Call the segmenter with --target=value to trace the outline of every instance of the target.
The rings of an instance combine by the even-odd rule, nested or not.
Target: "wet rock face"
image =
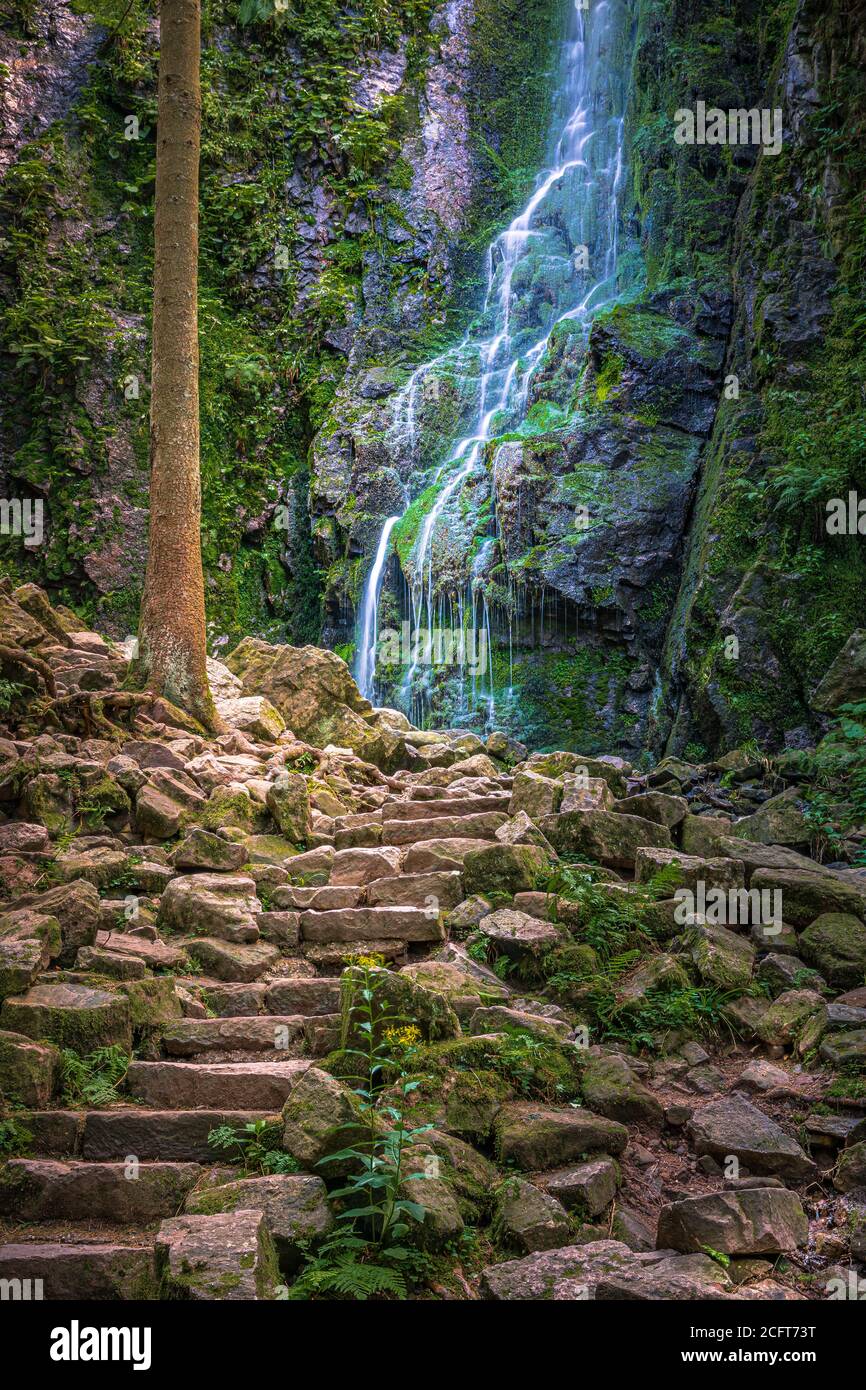
[[[68,0],[46,0],[33,8],[30,17],[20,23],[19,32],[13,33],[10,26],[0,37],[0,61],[5,67],[0,103],[0,178],[4,174],[24,143],[56,120],[63,119],[85,80],[87,64],[94,58],[103,34],[90,17],[74,13]]]
[[[824,378],[810,363],[830,363],[847,330],[843,210],[860,189],[847,153],[854,143],[843,137],[839,156],[828,158],[820,151],[815,129],[843,72],[850,75],[849,111],[862,106],[862,25],[845,6],[800,5],[780,49],[780,72],[768,104],[783,110],[785,172],[781,177],[776,159],[760,159],[739,203],[731,262],[734,274],[733,319],[724,371],[739,382],[738,397],[722,401],[704,460],[678,613],[672,625],[662,727],[677,748],[696,733],[707,746],[742,739],[746,727],[763,744],[798,746],[798,731],[816,727],[815,711],[826,713],[863,687],[861,641],[853,633],[863,584],[856,549],[850,549],[847,580],[830,579],[833,563],[825,529],[825,505],[832,496],[847,495],[844,454],[833,431],[821,433],[822,387],[837,410],[844,395],[835,364]],[[800,482],[792,469],[788,494],[780,486],[786,463],[780,441],[792,438],[801,402],[809,398],[811,422],[799,444],[811,476],[827,475],[815,504],[820,516],[807,543],[819,546],[822,578],[804,581],[806,539],[788,544],[799,528]],[[821,638],[814,626],[829,605],[847,615],[832,637]],[[720,635],[737,637],[738,660],[723,660]],[[783,631],[775,621],[783,602],[791,622]],[[807,192],[814,169],[819,169],[815,199]],[[757,489],[745,507],[736,500],[748,488]],[[766,487],[771,469],[776,471],[776,489]],[[708,665],[705,654],[712,648],[718,653]],[[775,416],[783,399],[790,408]]]

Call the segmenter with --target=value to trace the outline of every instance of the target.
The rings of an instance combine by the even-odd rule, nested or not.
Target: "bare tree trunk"
[[[148,689],[162,695],[211,728],[216,721],[206,673],[205,609],[200,529],[201,511],[199,436],[197,277],[198,255],[198,188],[201,121],[200,74],[200,0],[161,0],[160,19],[150,431],[150,523],[148,560],[139,632],[138,673]]]

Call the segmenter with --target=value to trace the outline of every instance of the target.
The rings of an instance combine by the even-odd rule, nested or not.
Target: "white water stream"
[[[484,445],[501,433],[517,428],[525,417],[532,378],[543,358],[556,323],[577,319],[587,332],[594,314],[615,296],[619,205],[623,173],[624,98],[620,84],[610,80],[611,55],[621,11],[621,0],[591,0],[587,11],[575,0],[568,27],[554,107],[559,119],[550,146],[550,166],[541,172],[527,205],[490,246],[486,255],[487,285],[482,315],[460,344],[415,370],[397,398],[392,435],[399,449],[417,448],[419,411],[426,376],[447,363],[462,364],[470,354],[479,364],[474,425],[439,464],[431,481],[446,479],[418,530],[410,588],[413,645],[435,622],[434,541],[465,481],[483,465]],[[365,586],[360,613],[356,678],[363,695],[373,699],[375,690],[377,611],[391,534],[400,517],[388,517],[380,536],[376,556]],[[556,266],[565,288],[526,303],[524,296],[533,268],[531,256]],[[403,701],[411,707],[418,661],[409,666],[403,687]],[[468,600],[475,623],[476,597],[482,579],[475,565]],[[581,247],[587,247],[588,267],[577,268]],[[490,617],[482,593],[484,629],[490,634]],[[515,291],[516,271],[530,271]]]

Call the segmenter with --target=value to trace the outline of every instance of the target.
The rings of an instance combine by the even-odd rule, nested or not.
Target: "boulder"
[[[618,1165],[605,1154],[587,1162],[546,1173],[544,1177],[545,1188],[568,1210],[576,1209],[591,1218],[598,1216],[609,1207],[616,1194],[620,1179]]]
[[[94,945],[100,922],[101,910],[99,894],[93,885],[83,880],[76,881],[42,892],[19,897],[16,902],[16,909],[30,908],[36,912],[56,919],[60,924],[61,948],[57,963],[63,966],[70,966],[74,964],[77,951],[82,945]]]
[[[501,953],[516,961],[529,957],[537,956],[550,947],[560,944],[565,938],[563,929],[551,923],[532,918],[522,912],[507,908],[502,908],[481,918],[477,928]]]
[[[321,1177],[303,1174],[275,1174],[195,1189],[186,1200],[187,1214],[213,1214],[240,1211],[261,1211],[275,1246],[281,1270],[291,1273],[301,1262],[306,1244],[323,1238],[333,1226],[333,1217],[327,1202],[327,1191]]]
[[[686,1126],[698,1155],[708,1154],[717,1159],[735,1156],[754,1174],[778,1175],[795,1180],[810,1178],[817,1172],[815,1166],[796,1141],[771,1118],[742,1096],[730,1095],[710,1102],[695,1112]]]
[[[302,774],[282,771],[270,786],[266,798],[267,808],[276,822],[282,835],[295,844],[305,844],[312,828],[310,796],[306,778]]]
[[[599,810],[589,810],[542,818],[540,827],[558,853],[574,853],[613,868],[632,869],[641,847],[652,846],[661,849],[673,849],[673,844],[668,828],[641,817]]]
[[[600,1280],[624,1268],[634,1268],[635,1256],[623,1242],[602,1240],[580,1245],[566,1246],[489,1266],[482,1271],[481,1287],[484,1297],[497,1301],[585,1300],[594,1298]]]
[[[863,983],[866,972],[866,926],[859,917],[843,912],[826,912],[817,917],[800,936],[800,948],[805,959],[816,967],[832,987],[841,990],[855,988]]]
[[[638,795],[634,795],[613,802],[612,809],[619,814],[635,815],[671,829],[681,823],[687,815],[688,803],[684,797],[667,794],[655,791],[651,791]]]
[[[822,713],[833,713],[842,705],[866,700],[866,629],[861,628],[854,631],[817,686],[811,701],[812,707]]]
[[[780,994],[763,1014],[755,1028],[756,1036],[768,1046],[777,1047],[794,1047],[798,1055],[804,1056],[817,1045],[828,1026],[828,1012],[826,1001],[813,989],[791,989]]]
[[[729,1255],[739,1256],[783,1253],[792,1251],[808,1243],[809,1223],[798,1195],[784,1188],[766,1187],[713,1193],[689,1198],[664,1207],[660,1213],[657,1240],[659,1249],[671,1249],[688,1253],[711,1249]]]
[[[540,821],[542,817],[558,812],[563,792],[562,782],[540,774],[528,769],[514,774],[509,812],[512,816],[523,810],[533,821]]]
[[[522,1178],[506,1178],[497,1193],[493,1233],[507,1245],[526,1253],[559,1247],[568,1243],[571,1237],[571,1230],[566,1210],[554,1196],[540,1189]]]
[[[246,862],[246,851],[243,845],[234,843],[216,834],[200,828],[193,828],[171,854],[170,861],[174,868],[180,870],[234,873]]]
[[[24,1034],[0,1030],[0,1096],[3,1100],[23,1107],[44,1108],[49,1105],[58,1081],[60,1057],[57,1048],[48,1043],[37,1043]]]
[[[168,1296],[189,1300],[254,1301],[274,1299],[278,1282],[276,1254],[262,1210],[241,1210],[227,1213],[173,1217],[160,1225],[154,1248],[157,1270]]]
[[[329,1156],[362,1140],[367,1131],[363,1128],[357,1099],[349,1088],[319,1068],[309,1067],[295,1084],[282,1109],[283,1147],[303,1166],[312,1170]],[[329,1162],[318,1169],[319,1174],[329,1178],[345,1175],[351,1168],[351,1162]]]
[[[405,763],[405,734],[398,733],[374,718],[371,703],[362,697],[345,663],[335,653],[310,646],[299,648],[286,645],[273,646],[258,638],[246,637],[231,653],[225,664],[241,679],[244,694],[265,695],[298,738],[321,748],[331,745],[351,749],[362,758],[389,771]]]
[[[0,1013],[0,1023],[4,1028],[38,1040],[46,1040],[84,1055],[98,1048],[117,1044],[129,1049],[131,1045],[131,1020],[129,1003],[125,995],[70,982],[36,984],[24,994],[4,1000]]]
[[[731,832],[733,838],[744,838],[758,844],[790,846],[807,846],[810,840],[811,830],[805,814],[805,804],[796,788],[792,787],[763,803],[755,813],[735,822]]]
[[[863,921],[866,917],[866,891],[815,865],[812,870],[777,868],[758,868],[752,876],[751,888],[780,890],[782,894],[784,920],[799,929],[807,927],[817,918],[827,913],[851,915]]]
[[[644,1123],[656,1126],[662,1125],[663,1111],[660,1102],[638,1079],[624,1058],[612,1053],[587,1056],[582,1081],[582,1095],[586,1104],[595,1114],[624,1123]]]
[[[531,1171],[560,1167],[594,1150],[612,1154],[622,1153],[628,1140],[628,1132],[625,1126],[578,1108],[544,1106],[519,1102],[503,1106],[495,1122],[497,1150],[501,1161]]]
[[[756,953],[750,940],[722,926],[708,925],[697,925],[689,928],[685,938],[687,948],[703,983],[726,990],[746,989],[751,981]]]
[[[833,1176],[833,1183],[837,1190],[847,1193],[860,1189],[866,1189],[866,1141],[860,1141],[846,1148],[841,1154]]]
[[[256,919],[261,907],[254,880],[246,876],[223,873],[197,873],[176,877],[167,885],[161,897],[157,923],[159,929],[236,942],[255,941],[259,935]]]
[[[470,850],[463,861],[464,889],[467,896],[499,892],[511,895],[534,888],[537,879],[547,866],[548,858],[542,849],[532,845],[515,845],[491,844],[482,849]]]

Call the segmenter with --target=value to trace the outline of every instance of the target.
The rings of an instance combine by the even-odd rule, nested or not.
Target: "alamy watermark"
[[[719,108],[707,107],[705,102],[698,101],[695,108],[679,108],[674,115],[677,126],[673,135],[677,145],[726,145],[731,146],[760,145],[768,155],[777,155],[781,152],[783,140],[782,108],[747,109],[741,108],[725,111]]]
[[[473,674],[480,674],[487,668],[489,651],[486,629],[462,628],[438,628],[420,627],[413,630],[408,620],[403,622],[399,631],[393,628],[383,629],[377,638],[377,665],[404,666],[455,666],[468,669]]]
[[[40,499],[0,498],[0,535],[11,535],[23,537],[24,546],[32,548],[41,545],[44,535],[44,502]]]
[[[766,936],[778,935],[783,926],[781,890],[709,887],[700,879],[693,888],[678,888],[674,894],[677,904],[673,918],[678,925],[704,924],[728,926],[743,925],[759,925]]]

